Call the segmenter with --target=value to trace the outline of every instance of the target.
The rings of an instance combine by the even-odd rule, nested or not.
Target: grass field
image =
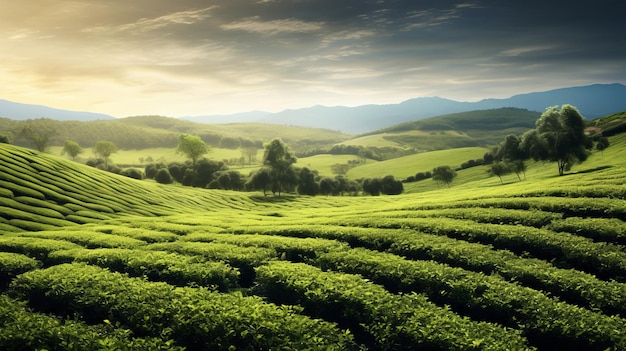
[[[397,196],[363,197],[312,197],[288,195],[281,198],[264,197],[259,193],[244,193],[169,186],[126,178],[74,163],[60,157],[0,143],[0,350],[58,349],[189,350],[556,350],[626,350],[626,158],[626,133],[611,137],[611,146],[559,178],[555,164],[531,164],[524,182],[508,175],[503,186],[481,166],[461,171],[449,190],[430,180],[407,184],[407,193]],[[482,156],[484,149],[473,148],[428,161],[454,165],[451,156],[461,162]],[[409,175],[422,170],[402,159],[396,164],[381,162],[353,169],[378,166],[387,174],[395,167]],[[319,157],[307,162],[327,167],[338,159]],[[411,163],[428,164],[415,156]]]

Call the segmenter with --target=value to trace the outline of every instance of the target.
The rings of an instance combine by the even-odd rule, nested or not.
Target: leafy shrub
[[[156,173],[154,178],[158,183],[163,184],[169,184],[173,183],[174,180],[167,168],[160,168]]]

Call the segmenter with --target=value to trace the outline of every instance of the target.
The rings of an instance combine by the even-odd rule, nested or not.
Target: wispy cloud
[[[146,32],[155,30],[173,24],[184,24],[189,25],[203,20],[211,16],[211,11],[218,7],[216,5],[202,9],[196,10],[189,10],[181,11],[153,18],[142,18],[135,22],[112,27],[108,26],[102,26],[90,27],[83,30],[85,32],[104,32],[108,33],[131,32]]]
[[[292,18],[275,20],[263,21],[259,16],[255,16],[227,24],[222,25],[220,29],[227,30],[238,30],[266,35],[273,35],[281,33],[299,33],[314,32],[323,28],[324,22],[309,22]]]

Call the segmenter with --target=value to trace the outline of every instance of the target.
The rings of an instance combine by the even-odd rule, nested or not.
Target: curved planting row
[[[16,351],[49,350],[90,350],[149,351],[170,350],[183,351],[182,347],[176,346],[170,341],[164,341],[159,338],[143,338],[133,337],[132,332],[126,329],[114,327],[110,324],[104,323],[93,325],[88,325],[78,320],[60,320],[41,313],[32,312],[23,301],[13,299],[5,295],[0,295],[0,349]]]
[[[492,247],[476,243],[471,243],[443,236],[422,233],[410,230],[400,230],[335,226],[298,226],[287,225],[263,228],[254,228],[259,232],[271,235],[279,235],[301,237],[318,237],[346,241],[353,247],[362,247],[379,251],[386,251],[417,260],[433,260],[468,270],[490,274],[496,273],[505,278],[538,290],[546,291],[570,303],[601,310],[609,314],[620,314],[626,317],[626,284],[610,281],[599,280],[594,276],[577,270],[557,268],[545,260],[519,257],[506,250],[493,250]]]
[[[137,277],[144,277],[156,281],[163,281],[173,285],[184,286],[192,284],[217,289],[221,291],[226,291],[238,286],[238,280],[239,272],[226,264],[218,261],[207,262],[196,256],[187,256],[168,252],[105,248],[89,250],[85,249],[64,250],[52,252],[49,256],[50,260],[59,263],[83,262],[121,272]]]
[[[181,238],[181,241],[198,242],[208,242],[232,244],[247,247],[254,247],[269,248],[275,250],[278,256],[289,261],[300,262],[317,257],[321,253],[336,251],[344,251],[349,249],[348,244],[333,240],[314,238],[293,238],[281,236],[257,235],[233,234],[203,233],[193,233]]]
[[[176,345],[185,347],[189,350],[257,350],[266,349],[295,350],[299,349],[318,350],[347,350],[356,349],[350,334],[331,323],[313,319],[297,314],[297,309],[277,306],[253,297],[245,297],[240,294],[223,294],[200,288],[176,287],[163,283],[150,282],[137,278],[131,278],[119,273],[113,273],[101,268],[78,264],[65,264],[22,274],[13,281],[10,292],[18,297],[29,301],[30,305],[47,312],[62,314],[77,313],[89,322],[98,323],[106,319],[113,323],[121,323],[138,335],[174,340]]]
[[[257,268],[257,281],[262,294],[279,303],[296,304],[303,306],[306,313],[313,316],[335,321],[354,330],[360,341],[365,343],[369,349],[392,350],[528,350],[532,349],[518,332],[489,323],[471,321],[433,304],[421,295],[412,294],[404,295],[393,295],[380,286],[370,283],[359,276],[332,272],[324,272],[317,268],[301,263],[292,263],[284,261],[274,261]]]
[[[341,223],[356,226],[386,228],[407,228],[469,241],[490,244],[497,248],[510,250],[517,253],[527,253],[538,258],[557,261],[574,268],[598,275],[605,279],[626,280],[626,254],[621,246],[607,243],[598,243],[586,238],[566,233],[557,233],[547,230],[520,226],[479,223],[467,220],[460,220],[444,218],[419,218],[401,219],[369,218],[367,219],[344,219]]]
[[[626,347],[626,320],[615,317],[611,317],[564,303],[549,297],[539,291],[527,288],[508,282],[497,276],[471,272],[430,261],[410,261],[395,255],[363,249],[354,249],[346,252],[324,254],[315,261],[325,270],[336,270],[348,273],[359,274],[380,284],[393,291],[406,292],[417,291],[425,294],[437,303],[449,305],[455,310],[479,320],[488,320],[521,330],[536,345],[546,349],[569,349],[582,347],[587,350],[605,350],[609,348],[618,349]]]

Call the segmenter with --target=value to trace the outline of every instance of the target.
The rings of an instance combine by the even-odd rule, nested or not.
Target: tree
[[[337,193],[337,190],[339,186],[339,184],[335,179],[328,177],[324,177],[320,180],[319,184],[320,194],[328,196],[329,195],[333,195]]]
[[[439,166],[433,169],[432,174],[432,179],[436,181],[440,181],[446,184],[449,189],[451,181],[457,176],[457,173],[452,169],[448,166],[447,165],[445,166]]]
[[[593,144],[591,140],[585,133],[585,122],[579,111],[574,107],[570,105],[563,105],[559,110],[558,106],[548,107],[536,122],[537,140],[544,145],[547,153],[542,159],[557,162],[559,175],[563,175],[565,170],[570,169],[573,164],[584,162],[588,156],[588,150],[592,149]]]
[[[20,135],[34,145],[38,151],[43,152],[49,144],[52,137],[57,134],[57,131],[51,127],[43,124],[45,120],[43,118],[40,123],[36,123],[30,122],[20,131]]]
[[[378,178],[366,178],[365,180],[364,178],[362,185],[362,189],[364,193],[369,194],[373,196],[378,196],[381,194],[382,190],[382,184],[380,179]]]
[[[299,180],[297,190],[298,194],[303,195],[315,196],[315,195],[319,194],[320,190],[319,184],[316,182],[317,175],[315,171],[313,171],[306,167],[299,170]]]
[[[265,167],[269,168],[272,184],[272,193],[278,193],[279,198],[281,193],[289,187],[293,187],[297,184],[298,178],[293,168],[293,164],[296,163],[296,158],[288,151],[288,147],[284,144],[280,138],[276,138],[266,144],[263,159],[263,163]]]
[[[508,135],[500,145],[497,150],[497,159],[506,163],[506,167],[510,171],[514,171],[521,182],[520,172],[524,174],[524,178],[526,178],[525,172],[526,168],[525,161],[528,157],[528,154],[522,146],[522,140],[520,137],[513,135]],[[499,168],[505,167],[500,165],[495,168],[501,167]]]
[[[240,150],[241,153],[243,158],[248,161],[248,165],[250,165],[255,161],[257,156],[258,150],[256,147],[252,146],[250,147],[242,147]]]
[[[0,143],[2,143],[9,144],[10,143],[10,139],[8,135],[0,134]]]
[[[252,190],[262,190],[264,195],[267,196],[267,190],[271,188],[272,181],[269,168],[260,168],[257,172],[253,173],[250,179],[246,184],[246,188]]]
[[[66,140],[64,144],[64,147],[62,151],[62,155],[67,154],[71,157],[74,162],[76,157],[77,156],[84,151],[83,150],[80,145],[76,142],[71,140]]]
[[[108,169],[108,159],[111,154],[116,152],[118,151],[117,147],[113,142],[109,141],[98,141],[95,145],[93,149],[94,153],[99,156],[104,160],[105,165],[105,169]]]
[[[331,168],[332,173],[336,175],[341,176],[345,175],[350,168],[348,164],[344,164],[338,163],[332,165]]]
[[[177,153],[183,154],[191,160],[192,164],[192,168],[195,173],[198,160],[200,157],[206,154],[210,151],[210,147],[198,136],[191,135],[187,134],[181,134],[178,138]]]
[[[499,177],[501,184],[503,184],[502,177],[502,176],[507,174],[510,173],[510,168],[505,164],[501,162],[496,162],[492,164],[488,170],[488,173]]]
[[[167,168],[160,168],[156,173],[154,178],[158,183],[163,184],[169,184],[173,183],[174,180]]]
[[[599,137],[596,143],[596,149],[602,152],[603,154],[603,150],[605,150],[610,144],[610,143],[607,137]]]
[[[392,175],[387,175],[381,179],[381,183],[382,187],[381,192],[387,195],[397,195],[402,193],[404,189],[403,190],[403,185],[401,181],[400,180],[396,180],[394,176]]]

